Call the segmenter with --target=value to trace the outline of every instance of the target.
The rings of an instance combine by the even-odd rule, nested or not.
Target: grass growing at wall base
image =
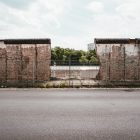
[[[140,88],[140,81],[135,82],[125,81],[125,82],[123,81],[119,82],[121,81],[116,82],[118,81],[111,81],[113,82],[105,81],[99,81],[97,82],[93,85],[83,84],[85,85],[78,84],[80,85],[69,85],[69,83],[65,81],[61,81],[63,82],[54,83],[48,82],[43,82],[31,83],[33,82],[27,83],[0,83],[0,88]]]

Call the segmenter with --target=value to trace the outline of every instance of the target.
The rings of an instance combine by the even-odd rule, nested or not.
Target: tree
[[[88,51],[78,50],[66,48],[65,49],[58,46],[54,48],[52,48],[51,52],[52,58],[51,56],[52,61],[52,65],[55,61],[56,65],[69,65],[69,60],[71,61],[71,65],[79,65],[88,64],[89,61],[92,64],[97,64],[99,62],[97,58],[97,55],[95,50]]]
[[[91,63],[89,64],[99,64],[99,61],[96,57],[92,56],[89,62]]]
[[[92,56],[93,58],[93,55],[96,59],[97,57],[96,50],[91,50],[87,52],[87,56],[86,54],[88,60],[90,60]]]
[[[79,60],[80,63],[83,64],[87,64],[88,62],[88,58],[87,60],[86,56],[81,56],[81,58]]]

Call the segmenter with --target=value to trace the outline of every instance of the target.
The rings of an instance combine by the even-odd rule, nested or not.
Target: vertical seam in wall
[[[110,77],[111,67],[111,63],[110,65],[111,61],[111,53],[109,51],[109,82],[111,80]]]
[[[126,58],[125,49],[125,45],[124,47],[124,82],[126,79]]]
[[[7,84],[7,51],[5,47],[5,67],[6,65],[5,70],[5,81]],[[6,45],[6,47],[7,47],[7,46]]]
[[[23,69],[23,63],[22,50],[22,44],[20,44],[20,64],[21,62],[20,67],[20,73],[21,79],[20,79],[22,82],[22,75],[23,71],[22,73]]]
[[[138,43],[138,81],[140,81],[140,45]]]
[[[38,66],[37,57],[38,56],[37,49],[37,44],[35,44],[35,78],[36,82],[38,78],[37,77],[37,70]]]

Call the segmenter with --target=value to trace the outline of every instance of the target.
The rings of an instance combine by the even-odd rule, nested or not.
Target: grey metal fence
[[[99,66],[95,65],[89,63],[81,65],[79,64],[74,63],[70,64],[67,65],[67,64],[60,65],[60,64],[57,65],[55,61],[54,65],[51,66],[51,79],[53,82],[54,83],[58,83],[63,84],[69,86],[77,86],[81,87],[83,86],[87,86],[89,87],[95,85],[95,81],[96,81],[99,70]],[[63,62],[64,64],[64,61]]]
[[[87,63],[81,64],[77,63],[77,61],[60,61],[52,60],[38,61],[31,59],[33,60],[24,60],[24,62],[21,58],[20,61],[15,59],[14,60],[8,59],[7,59],[2,62],[2,60],[0,60],[1,61],[0,63],[3,64],[0,69],[0,84],[3,85],[17,85],[21,84],[28,85],[34,85],[38,83],[43,83],[48,87],[70,86],[70,87],[74,86],[78,86],[80,87],[85,85],[88,86],[92,86],[95,82],[97,74],[98,74],[99,68],[100,67],[95,64]]]
[[[139,65],[135,65],[137,64],[137,59],[134,58],[135,63],[133,63],[132,67],[129,67],[130,61],[129,59],[125,59],[125,63],[121,60],[125,58],[123,56],[122,58],[118,58],[118,60],[112,58],[111,62],[106,60],[108,59],[103,59],[102,66],[100,67],[99,65],[92,63],[85,63],[81,64],[74,60],[70,62],[69,60],[65,61],[48,60],[42,61],[27,60],[21,61],[23,60],[13,60],[9,59],[5,60],[0,59],[0,84],[2,87],[12,85],[12,86],[23,85],[26,87],[29,86],[34,86],[37,84],[42,86],[40,87],[91,87],[99,85],[109,85],[111,84],[113,86],[121,84],[124,85],[128,83],[128,82],[135,83],[140,83],[139,78],[140,76]],[[102,79],[101,80],[101,76],[103,75]]]
[[[51,71],[50,68],[50,60],[43,61],[29,60],[25,60],[13,59],[15,60],[9,59],[7,59],[3,61],[1,60],[0,64],[2,64],[0,70],[0,83],[3,84],[16,84],[25,83],[29,84],[29,83],[33,84],[39,82],[44,82],[49,80],[50,78]]]

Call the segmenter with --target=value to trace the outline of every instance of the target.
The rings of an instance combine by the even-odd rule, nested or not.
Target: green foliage
[[[54,65],[54,63],[57,65],[83,65],[94,64],[98,65],[99,63],[99,59],[98,61],[97,55],[95,50],[88,51],[78,50],[66,48],[65,49],[58,46],[54,48],[53,47],[51,51],[52,59],[51,57],[52,61],[52,65]]]
[[[91,57],[89,62],[91,63],[89,64],[94,64],[98,65],[99,63],[99,59],[98,61],[97,57],[93,56]]]
[[[87,64],[89,61],[86,56],[81,56],[79,60],[80,64]]]
[[[95,50],[92,50],[88,51],[86,55],[88,60],[89,60],[94,56],[96,58],[97,58],[96,51]]]

